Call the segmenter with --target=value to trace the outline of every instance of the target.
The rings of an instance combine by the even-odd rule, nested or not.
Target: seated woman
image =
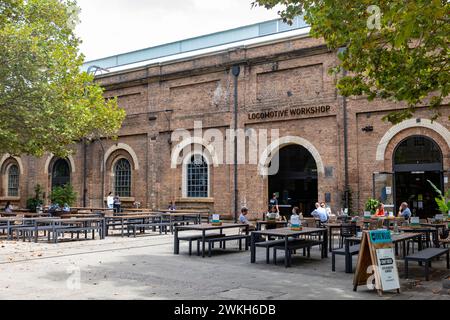
[[[386,213],[384,208],[384,204],[382,203],[380,203],[375,214],[375,217],[385,217],[386,215]]]

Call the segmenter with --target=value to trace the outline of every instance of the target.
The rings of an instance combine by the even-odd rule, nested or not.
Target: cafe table
[[[177,255],[179,254],[179,249],[180,245],[179,234],[180,231],[196,231],[201,232],[202,252],[202,257],[205,258],[206,232],[210,231],[219,230],[222,236],[225,229],[238,229],[243,230],[247,236],[249,233],[249,224],[222,223],[221,225],[205,224],[192,225],[176,226],[174,229],[174,254]]]
[[[407,257],[406,256],[406,241],[417,239],[419,246],[419,251],[421,251],[423,247],[422,244],[422,233],[401,233],[399,234],[392,234],[391,236],[393,244],[396,246],[401,243],[403,244],[403,258]],[[358,243],[358,244],[362,242],[362,236],[357,236],[351,237],[345,240],[345,273],[353,273],[352,262],[352,257],[350,253],[350,245],[353,244]]]
[[[334,237],[333,230],[340,230],[343,224],[344,223],[335,222],[337,223],[325,223],[324,226],[325,227],[328,229],[328,234],[329,238],[328,243],[329,241],[329,250],[330,252],[333,251],[334,247]]]
[[[289,238],[297,238],[301,236],[315,235],[318,234],[322,239],[322,247],[321,258],[328,258],[328,230],[325,228],[311,228],[303,227],[302,230],[293,230],[289,228],[272,229],[259,231],[255,231],[251,233],[251,263],[256,263],[256,246],[257,240],[262,236],[266,236],[280,238],[284,239],[285,253],[285,266],[290,268],[289,253],[288,247],[289,245]]]
[[[399,227],[399,230],[403,232],[414,233],[421,233],[426,236],[425,237],[425,242],[424,244],[422,240],[422,245],[428,247],[429,247],[432,241],[437,249],[440,246],[439,241],[438,233],[438,229],[432,228],[433,227],[420,226],[416,227],[412,226],[401,226],[403,227]]]

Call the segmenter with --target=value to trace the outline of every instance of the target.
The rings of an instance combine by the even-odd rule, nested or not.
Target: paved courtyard
[[[331,258],[322,261],[317,250],[313,250],[311,261],[301,257],[295,258],[291,269],[285,269],[281,260],[279,265],[265,265],[265,250],[258,250],[258,264],[250,265],[249,252],[237,252],[232,247],[225,253],[216,251],[212,258],[188,257],[186,244],[181,245],[181,255],[177,256],[173,255],[173,236],[145,236],[134,239],[114,237],[110,237],[103,241],[86,241],[61,243],[57,245],[42,243],[0,242],[0,299],[185,299],[189,300],[216,299],[258,300],[263,299],[444,299],[450,299],[449,292],[442,290],[441,280],[447,272],[434,272],[432,282],[401,279],[403,291],[400,295],[387,293],[381,298],[363,286],[356,293],[352,291],[352,276],[344,273],[343,257],[337,257],[337,273],[331,273]],[[413,267],[413,276],[421,279],[421,269]],[[443,261],[436,263],[440,270],[445,270]],[[400,277],[403,274],[401,263]]]

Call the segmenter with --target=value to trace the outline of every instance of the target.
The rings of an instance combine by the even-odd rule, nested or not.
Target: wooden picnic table
[[[289,238],[297,238],[300,236],[305,236],[318,234],[322,239],[322,250],[321,254],[322,258],[328,258],[328,230],[325,228],[309,228],[305,227],[300,230],[296,231],[289,228],[272,229],[252,232],[251,237],[251,263],[256,263],[256,240],[262,236],[268,236],[280,238],[284,238],[285,256],[285,266],[290,268],[289,249]]]
[[[422,241],[422,233],[403,233],[399,234],[391,234],[392,241],[395,246],[397,251],[398,246],[399,242],[403,244],[403,258],[407,257],[406,256],[406,241],[411,240],[417,239],[419,244],[419,251],[423,250]],[[353,244],[358,243],[358,244],[362,242],[362,237],[354,236],[356,237],[350,237],[345,240],[345,273],[353,273],[352,262],[352,257],[350,253],[350,246],[353,242]]]
[[[8,240],[11,238],[13,230],[17,230],[17,237],[19,237],[21,232],[25,241],[27,236],[30,240],[33,236],[36,243],[38,241],[39,231],[43,231],[48,232],[49,243],[52,235],[54,243],[57,243],[59,234],[63,234],[66,232],[77,232],[79,237],[79,232],[85,232],[85,236],[87,239],[87,231],[93,231],[93,238],[95,230],[98,230],[101,239],[104,239],[104,218],[80,218],[62,219],[57,217],[49,218],[42,217],[40,218],[27,218],[19,219],[10,217],[9,224]],[[10,223],[14,221],[22,222],[22,224],[17,224],[16,222],[12,225]]]
[[[425,243],[426,247],[429,247],[429,242],[430,244],[432,240],[437,249],[440,245],[439,242],[438,229],[432,228],[433,227],[422,226],[418,227],[406,226],[401,226],[403,227],[399,227],[399,230],[403,232],[412,233],[421,233],[425,235],[425,239],[426,239]]]
[[[33,218],[44,217],[48,217],[49,215],[48,213],[44,213],[28,212],[15,212],[11,213],[2,213],[1,215],[5,217],[16,217]]]
[[[118,224],[115,222],[119,222],[121,229],[121,236],[124,237],[125,235],[124,229],[125,225],[129,226],[127,225],[134,223],[139,224],[143,224],[148,219],[158,217],[157,215],[153,214],[140,214],[134,213],[136,214],[123,214],[111,216],[106,216],[105,219],[105,224],[106,228],[105,232],[107,236],[109,233],[109,228],[110,226],[114,227]]]
[[[174,229],[174,254],[177,255],[179,254],[179,242],[180,244],[179,235],[179,231],[196,231],[201,232],[201,236],[200,240],[202,244],[202,257],[205,258],[206,234],[206,232],[210,231],[219,230],[222,236],[225,229],[244,229],[247,236],[249,235],[249,224],[244,224],[224,223],[220,225],[204,224],[191,225],[177,226]]]

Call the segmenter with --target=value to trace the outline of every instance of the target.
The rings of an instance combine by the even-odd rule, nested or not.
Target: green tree
[[[120,128],[125,115],[124,111],[118,107],[116,99],[104,100],[103,89],[94,82],[93,76],[80,71],[84,58],[79,52],[80,41],[74,34],[74,25],[77,20],[77,9],[75,1],[63,0],[0,0],[0,153],[23,154],[41,156],[46,152],[51,152],[59,156],[66,156],[70,151],[70,146],[95,130],[105,136],[114,136]]]
[[[294,17],[303,14],[306,22],[311,25],[311,36],[324,39],[331,49],[347,48],[339,53],[340,65],[331,71],[337,73],[347,69],[348,74],[339,80],[338,89],[344,97],[365,95],[370,100],[378,98],[407,103],[408,108],[391,113],[384,119],[396,123],[412,117],[418,106],[428,105],[432,113],[431,118],[436,119],[441,116],[439,107],[449,94],[450,85],[449,46],[450,23],[449,22],[450,2],[446,0],[319,0],[257,0],[252,4],[270,9],[281,5],[280,15],[289,23]]]

